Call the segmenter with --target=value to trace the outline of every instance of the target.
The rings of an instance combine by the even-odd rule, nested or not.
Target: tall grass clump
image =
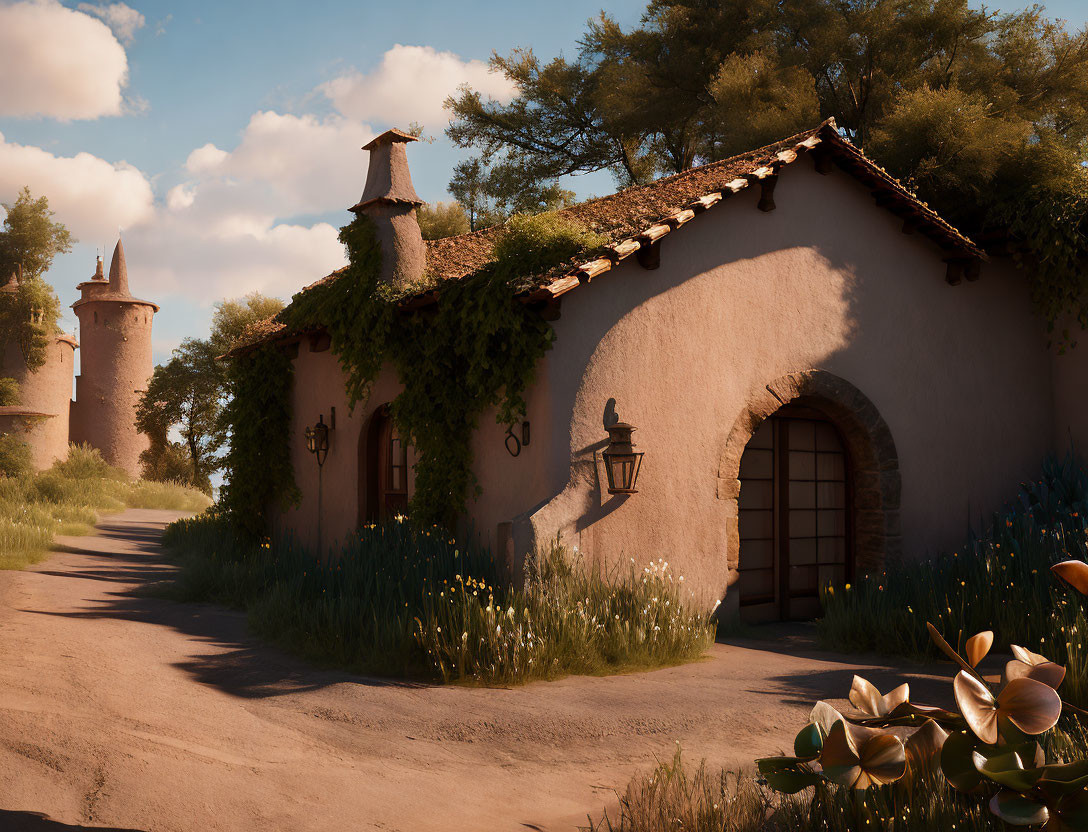
[[[820,641],[835,649],[878,652],[922,658],[935,656],[925,625],[930,620],[952,641],[980,631],[992,630],[999,635],[1014,634],[1018,642],[1069,667],[1062,695],[1075,704],[1088,706],[1088,657],[1081,636],[1088,632],[1088,618],[1077,596],[1050,575],[1049,566],[1061,561],[1088,557],[1088,470],[1071,454],[1062,459],[1047,459],[1040,480],[1022,485],[1015,501],[992,519],[988,529],[982,535],[972,535],[961,550],[923,562],[892,564],[885,571],[860,579],[843,590],[826,590],[823,595],[824,614],[817,624]]]
[[[664,564],[602,578],[559,549],[547,553],[532,567],[524,588],[503,587],[494,559],[486,549],[460,543],[438,530],[395,521],[364,528],[336,554],[321,562],[292,542],[247,544],[233,533],[225,516],[213,511],[169,526],[164,542],[177,556],[181,569],[169,593],[180,600],[219,602],[246,610],[253,632],[315,661],[356,671],[426,678],[445,682],[514,683],[575,673],[602,673],[681,662],[698,658],[714,638],[710,615],[686,606],[679,581],[673,585]]]
[[[957,791],[938,773],[867,790],[836,789],[823,784],[790,796],[772,791],[755,773],[714,770],[704,761],[694,768],[684,763],[678,748],[672,760],[660,763],[650,772],[636,775],[618,797],[619,808],[596,819],[590,818],[584,832],[806,832],[858,832],[862,830],[887,830],[891,832],[1007,832],[1010,828],[988,810],[987,799]],[[1088,733],[1073,719],[1065,730],[1053,729],[1044,742],[1047,757],[1064,762],[1088,757]]]
[[[0,475],[0,569],[20,569],[40,560],[52,549],[54,537],[58,534],[84,534],[91,530],[100,512],[119,511],[127,507],[172,509],[183,511],[199,511],[207,506],[209,500],[202,494],[181,485],[132,481],[125,472],[106,463],[97,450],[85,445],[71,445],[67,458],[47,470],[36,474],[27,468],[12,475]]]

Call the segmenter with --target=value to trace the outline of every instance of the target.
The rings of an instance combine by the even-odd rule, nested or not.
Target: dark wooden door
[[[819,590],[828,584],[841,585],[851,578],[852,564],[849,506],[849,463],[846,449],[835,426],[816,410],[789,405],[764,422],[749,443],[741,460],[739,508],[740,549],[738,586],[742,620],[754,622],[784,619],[812,619],[820,613]]]
[[[408,506],[408,448],[396,429],[386,405],[374,412],[367,429],[365,444],[361,447],[360,462],[360,471],[365,473],[365,487],[360,489],[360,496],[364,497],[360,520],[366,522],[376,522],[398,514],[406,513]]]

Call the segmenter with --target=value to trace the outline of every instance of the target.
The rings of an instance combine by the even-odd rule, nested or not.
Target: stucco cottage
[[[818,610],[818,588],[898,559],[917,559],[957,545],[969,524],[1000,506],[1018,482],[1034,475],[1045,454],[1088,444],[1088,360],[1085,346],[1058,356],[1028,298],[1027,282],[1011,261],[984,251],[856,149],[829,122],[779,143],[566,209],[564,213],[612,240],[604,252],[517,296],[552,323],[555,344],[539,365],[523,423],[507,428],[485,413],[473,438],[474,471],[483,491],[468,505],[468,521],[518,577],[526,554],[558,537],[597,567],[664,556],[702,600],[752,620],[812,617]],[[302,502],[274,517],[275,531],[326,548],[362,524],[405,509],[413,489],[413,454],[389,420],[387,406],[401,388],[391,366],[378,376],[368,401],[349,410],[344,376],[325,334],[279,330],[264,337],[296,351],[291,455]],[[407,135],[392,130],[373,141],[363,199],[352,209],[372,216],[382,242],[384,280],[406,287],[426,269],[439,285],[404,302],[407,311],[442,302],[442,283],[469,275],[488,261],[499,228],[423,243],[415,219],[416,197],[407,168]],[[633,490],[617,468],[611,490],[604,456],[610,440],[622,442],[628,424],[641,462]],[[318,420],[330,427],[319,500],[319,471],[304,436]]]

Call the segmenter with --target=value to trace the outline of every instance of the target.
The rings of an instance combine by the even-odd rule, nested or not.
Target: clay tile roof
[[[918,230],[935,241],[949,260],[972,261],[986,260],[985,253],[902,184],[840,135],[833,118],[814,128],[766,146],[607,196],[574,205],[558,212],[607,237],[612,243],[587,262],[566,267],[561,273],[536,276],[515,287],[525,301],[550,301],[610,270],[613,265],[687,223],[691,219],[757,182],[775,177],[781,169],[810,154],[829,161],[871,188],[877,205],[907,218]],[[501,225],[457,236],[427,241],[429,288],[401,302],[409,309],[433,303],[445,282],[469,276],[491,261],[494,241],[502,231]],[[341,269],[303,288],[300,293],[338,278],[345,270]]]
[[[761,148],[667,177],[644,186],[634,187],[563,209],[561,213],[606,236],[613,242],[603,255],[570,271],[567,276],[539,282],[534,297],[556,296],[610,269],[612,264],[636,252],[644,243],[654,242],[754,182],[776,175],[780,169],[811,153],[827,154],[838,166],[872,188],[879,205],[914,219],[920,230],[934,239],[947,253],[969,259],[986,259],[981,249],[839,134],[832,118],[817,127]],[[490,261],[492,246],[501,226],[468,234],[428,242],[428,270],[437,283],[469,275]]]

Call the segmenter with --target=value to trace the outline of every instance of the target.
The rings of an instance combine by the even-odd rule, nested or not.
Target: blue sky
[[[111,248],[122,225],[133,291],[163,305],[154,327],[157,362],[184,336],[206,334],[213,301],[257,289],[285,296],[339,263],[335,231],[364,184],[366,154],[357,148],[376,131],[418,120],[437,141],[410,147],[410,161],[417,190],[425,200],[445,199],[450,169],[460,156],[443,137],[442,97],[462,80],[501,96],[509,91],[481,65],[491,53],[529,45],[543,58],[574,53],[586,21],[603,7],[625,25],[637,22],[645,0],[558,0],[549,3],[320,0],[313,2],[198,2],[60,3],[56,0],[0,1],[0,75],[6,78],[0,97],[0,201],[9,201],[22,183],[49,195],[59,218],[70,225],[81,240],[72,253],[58,259],[49,275],[66,307],[75,299],[74,285],[91,274],[98,247]],[[1084,0],[1060,0],[1047,4],[1048,12],[1081,27],[1088,17]],[[582,196],[611,191],[613,183],[605,174],[566,183]],[[35,69],[30,82],[11,84],[28,67]]]

